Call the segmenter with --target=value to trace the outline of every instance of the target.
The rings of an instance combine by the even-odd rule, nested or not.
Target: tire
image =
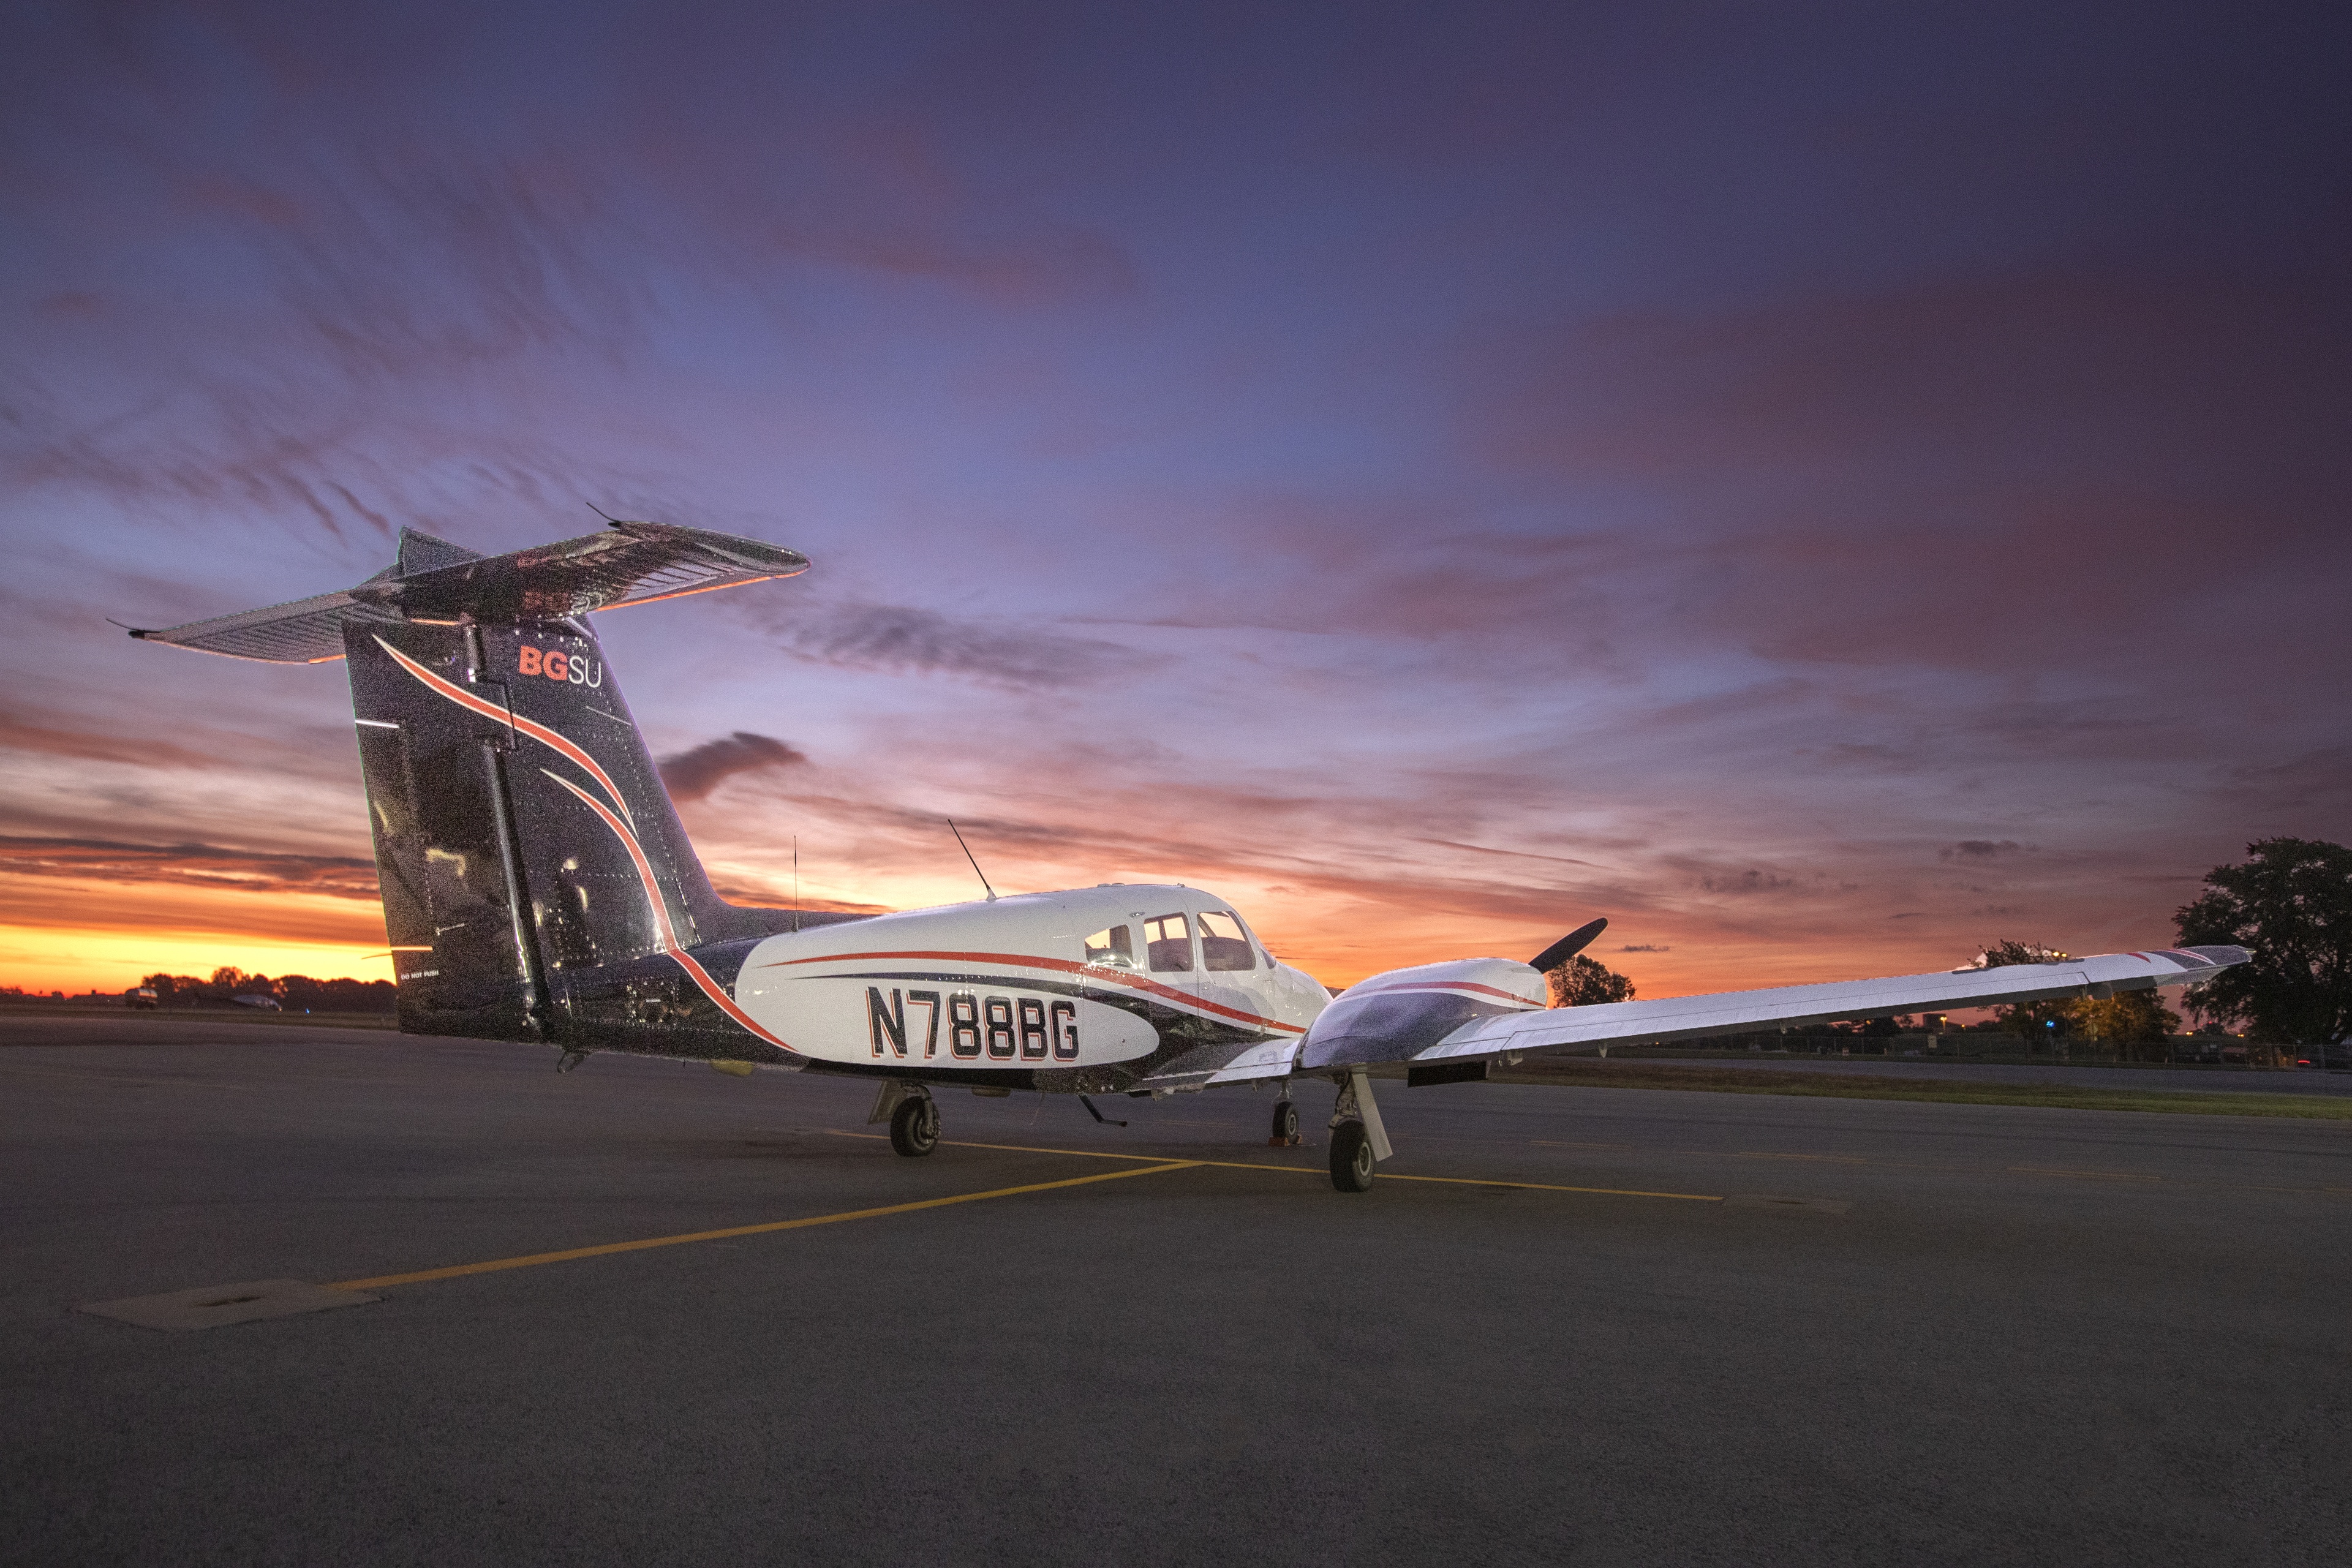
[[[1296,1104],[1286,1100],[1275,1105],[1270,1137],[1273,1144],[1287,1146],[1298,1136],[1299,1121]]]
[[[1343,1123],[1334,1131],[1330,1142],[1329,1165],[1332,1183],[1337,1190],[1346,1193],[1360,1193],[1368,1190],[1373,1180],[1375,1162],[1367,1130],[1361,1121],[1351,1121]]]
[[[910,1096],[900,1102],[892,1114],[890,1138],[895,1152],[903,1157],[922,1157],[932,1152],[939,1142],[939,1119],[934,1103],[926,1096]]]

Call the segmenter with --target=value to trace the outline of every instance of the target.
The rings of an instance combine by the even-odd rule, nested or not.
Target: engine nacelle
[[[1477,958],[1391,970],[1346,989],[1318,1016],[1303,1038],[1296,1069],[1303,1073],[1357,1065],[1405,1060],[1443,1040],[1464,1025],[1495,1015],[1540,1009],[1549,1005],[1547,983],[1542,973],[1525,963],[1498,958]]]

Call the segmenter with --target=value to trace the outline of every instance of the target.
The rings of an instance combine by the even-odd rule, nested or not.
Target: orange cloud
[[[235,849],[201,844],[152,845],[89,838],[0,836],[0,879],[63,878],[83,882],[188,887],[251,893],[310,893],[373,904],[379,893],[373,859]]]
[[[320,893],[259,892],[164,883],[136,886],[62,877],[0,872],[0,982],[33,991],[120,992],[151,973],[207,973],[223,963],[268,974],[305,973],[319,978],[391,979],[380,907],[370,901]]]

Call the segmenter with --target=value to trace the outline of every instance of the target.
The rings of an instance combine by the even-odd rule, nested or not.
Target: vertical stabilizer
[[[391,940],[397,953],[404,1028],[505,1038],[546,1034],[573,980],[584,971],[771,930],[773,917],[725,905],[709,888],[596,638],[573,626],[352,626],[345,637],[354,710]]]
[[[623,521],[604,532],[489,557],[404,528],[394,565],[347,591],[134,636],[229,657],[278,662],[347,662],[404,1030],[492,1037],[571,1040],[593,1022],[609,1037],[614,1011],[629,1028],[712,1027],[732,1042],[743,1033],[723,982],[688,952],[782,930],[788,913],[729,906],[714,894],[586,619],[588,612],[796,574],[808,564],[796,552],[747,539],[669,525]]]

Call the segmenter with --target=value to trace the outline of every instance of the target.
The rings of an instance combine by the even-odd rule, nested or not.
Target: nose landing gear
[[[870,1124],[888,1121],[893,1149],[901,1156],[917,1157],[930,1154],[939,1142],[940,1121],[937,1107],[924,1085],[888,1079],[882,1084],[866,1121]]]

